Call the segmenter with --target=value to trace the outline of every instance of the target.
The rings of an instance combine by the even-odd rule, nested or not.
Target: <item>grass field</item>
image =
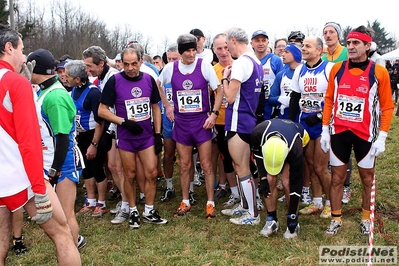
[[[352,197],[349,203],[343,207],[343,226],[337,235],[332,237],[323,234],[330,221],[314,216],[299,216],[301,230],[299,238],[287,240],[282,237],[286,227],[286,206],[282,203],[278,203],[278,215],[281,227],[277,234],[269,238],[261,237],[259,232],[265,224],[266,210],[261,212],[261,224],[254,226],[237,226],[229,223],[228,218],[220,214],[222,204],[226,199],[216,202],[218,216],[213,220],[205,220],[205,186],[195,187],[200,202],[193,207],[191,213],[184,217],[174,218],[173,213],[181,200],[178,178],[174,179],[177,197],[166,203],[157,202],[156,207],[164,218],[169,220],[169,224],[160,226],[143,224],[139,230],[130,230],[126,221],[123,225],[111,225],[112,215],[108,213],[104,217],[78,216],[81,233],[87,238],[88,244],[81,251],[82,265],[234,265],[319,265],[318,245],[340,245],[363,246],[368,244],[368,237],[360,235],[359,224],[361,216],[361,187],[355,163],[352,178]],[[399,202],[398,161],[399,139],[396,135],[399,128],[399,118],[395,116],[387,140],[385,153],[378,157],[376,167],[376,204],[375,245],[380,246],[387,245],[399,246]],[[55,249],[51,241],[35,223],[26,221],[24,229],[25,241],[30,253],[18,257],[10,250],[6,265],[56,265]],[[81,208],[83,192],[80,185],[76,209]],[[109,209],[115,206],[116,202],[108,202]],[[139,206],[139,211],[143,212],[143,206]],[[179,166],[175,166],[176,174]],[[156,197],[159,199],[160,191]]]

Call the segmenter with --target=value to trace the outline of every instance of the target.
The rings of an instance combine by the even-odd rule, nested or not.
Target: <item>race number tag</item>
[[[78,113],[75,117],[75,121],[76,131],[79,132],[85,132],[85,130],[81,124],[80,119],[81,121],[81,115],[79,114]]]
[[[322,105],[323,97],[319,95],[302,95],[302,97],[300,101],[300,107],[303,113],[304,112],[308,113],[317,112],[321,112],[322,110],[321,103]]]
[[[268,80],[264,80],[263,83],[263,87],[265,91],[265,99],[269,99],[270,95],[270,85]]]
[[[182,113],[202,112],[202,95],[201,90],[184,90],[180,91],[177,91],[177,95],[179,112]]]
[[[173,101],[172,94],[173,96],[172,88],[166,88],[166,97],[168,102],[172,105],[173,105]]]
[[[142,97],[144,98],[139,98],[135,99],[125,100],[125,106],[127,114],[128,120],[132,120],[137,122],[146,120],[150,118],[150,101],[149,97]]]
[[[340,95],[338,95],[338,109],[336,113],[336,116],[341,119],[350,121],[355,122],[362,122],[364,113],[365,99],[354,96]]]

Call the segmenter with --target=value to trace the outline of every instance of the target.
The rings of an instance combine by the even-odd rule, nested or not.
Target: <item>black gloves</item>
[[[270,190],[269,184],[267,179],[261,179],[260,181],[259,188],[259,192],[264,195],[263,196],[267,198],[268,196],[269,198]]]
[[[59,175],[57,174],[56,176],[52,177],[49,176],[49,181],[53,188],[56,184],[58,184]]]
[[[124,119],[124,120],[121,125],[122,126],[128,130],[128,131],[134,135],[140,135],[143,131],[142,127],[136,122],[130,120]]]
[[[155,154],[158,155],[162,150],[163,146],[162,137],[160,133],[156,133],[155,136]]]
[[[304,120],[308,126],[313,126],[319,123],[321,123],[321,118],[318,117],[322,115],[320,114],[314,114],[316,115],[311,115],[306,117]]]

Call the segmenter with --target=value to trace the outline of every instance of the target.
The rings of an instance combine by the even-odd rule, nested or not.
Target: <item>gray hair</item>
[[[15,50],[18,46],[18,43],[21,38],[22,40],[21,34],[16,31],[12,29],[8,26],[0,24],[0,50],[0,56],[4,55],[4,51],[5,45],[7,42],[10,42]]]
[[[169,45],[166,51],[167,52],[178,52],[178,47],[176,43],[172,43],[174,44]]]
[[[180,35],[177,39],[177,43],[178,45],[181,44],[189,43],[193,42],[197,42],[197,38],[194,35],[190,34],[184,34]]]
[[[126,48],[133,48],[136,52],[139,59],[145,59],[143,58],[144,54],[144,49],[142,45],[138,43],[132,43]],[[121,55],[121,56],[123,60],[123,55]],[[123,50],[126,51],[126,50],[127,49]]]
[[[318,48],[323,48],[324,45],[322,39],[320,37],[316,37],[317,47]]]
[[[102,60],[105,63],[107,63],[107,57],[105,52],[101,47],[97,46],[92,46],[83,51],[83,58],[90,58],[90,56],[93,60],[93,63],[97,65],[99,65]]]
[[[218,35],[217,33],[213,39],[213,43],[212,41],[213,45],[215,45],[215,41],[220,37],[223,36],[227,38],[227,34],[225,33],[219,33]]]
[[[83,61],[81,60],[72,60],[65,64],[65,68],[68,72],[69,73],[67,74],[73,78],[79,77],[82,81],[84,81],[88,80],[88,75],[86,71],[85,70],[86,67]]]
[[[247,45],[249,44],[249,39],[247,34],[243,29],[235,27],[234,27],[230,29],[229,28],[227,35],[227,39],[229,40],[232,38],[230,37],[235,37],[237,41],[237,42],[244,43]]]
[[[130,45],[124,49],[121,54],[121,58],[123,63],[124,61],[124,55],[127,53],[134,53],[136,54],[138,59],[140,60],[143,59],[143,56],[139,50],[132,47],[132,45]]]

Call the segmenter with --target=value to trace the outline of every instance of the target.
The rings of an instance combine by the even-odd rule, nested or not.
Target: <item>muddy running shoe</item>
[[[234,194],[232,194],[229,196],[229,200],[227,202],[223,203],[223,206],[226,207],[231,207],[241,202],[241,199],[239,197],[235,197]]]
[[[360,223],[361,234],[364,235],[369,235],[370,233],[370,220],[362,220]]]
[[[267,237],[268,237],[274,233],[275,233],[278,231],[279,227],[279,223],[272,218],[274,217],[268,216],[266,220],[266,223],[262,230],[260,231],[260,235]]]
[[[161,197],[160,196],[160,201],[163,202],[169,201],[171,199],[175,197],[175,189],[173,188],[169,189],[168,187],[167,189],[165,189]]]
[[[25,245],[24,244],[24,236],[22,236],[18,238],[13,237],[13,249],[15,253],[15,255],[19,256],[27,253],[28,251]]]
[[[319,206],[316,206],[313,201],[311,204],[304,208],[299,211],[299,213],[308,215],[309,214],[315,214],[323,210],[324,208],[324,206],[323,205]]]
[[[206,209],[206,219],[211,220],[211,219],[216,217],[216,211],[215,207],[211,204],[207,204]]]
[[[92,215],[94,217],[100,217],[104,215],[107,211],[106,207],[102,204],[101,203],[97,203]]]
[[[283,235],[284,238],[287,239],[294,238],[298,236],[300,229],[299,223],[298,223],[293,233],[290,232],[288,228],[288,226],[284,234]]]
[[[350,203],[349,202],[351,195],[351,188],[348,186],[344,186],[342,201],[343,205],[344,204]]]
[[[241,225],[256,225],[260,223],[260,215],[256,216],[258,217],[254,217],[248,212],[246,212],[246,213],[239,217],[235,218],[231,218],[229,221],[234,224]]]
[[[221,211],[222,214],[228,216],[242,215],[246,213],[247,213],[248,210],[243,208],[241,205],[241,202],[239,202],[230,209],[225,209]]]
[[[76,215],[80,215],[92,212],[95,210],[96,206],[90,206],[88,202],[86,202],[86,203],[76,214]]]
[[[174,217],[184,216],[185,215],[189,212],[191,211],[191,206],[186,205],[184,202],[181,202],[179,207],[174,214]]]
[[[116,214],[120,211],[122,203],[122,201],[119,201],[114,209],[111,209],[110,212],[112,214]]]
[[[331,218],[331,206],[329,205],[325,205],[325,206],[321,214],[320,215],[321,218]]]
[[[342,225],[342,221],[332,220],[331,221],[331,222],[329,226],[327,228],[325,232],[326,234],[331,235],[336,235],[338,231],[341,227]]]
[[[228,192],[226,188],[222,189],[219,185],[215,191],[214,196],[215,201],[216,200],[218,200],[227,196]]]
[[[122,224],[125,220],[129,219],[129,214],[128,210],[124,209],[120,209],[119,212],[118,212],[113,220],[111,220],[111,224]]]

